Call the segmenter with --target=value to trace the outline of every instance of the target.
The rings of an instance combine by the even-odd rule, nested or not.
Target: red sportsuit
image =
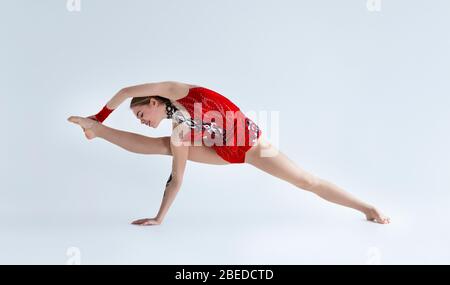
[[[250,119],[245,116],[235,104],[225,97],[214,91],[204,87],[194,87],[189,89],[188,94],[184,97],[175,101],[184,107],[184,113],[189,112],[190,119],[185,116],[180,118],[191,128],[191,141],[202,139],[202,145],[206,145],[212,147],[220,157],[231,163],[245,163],[245,153],[254,145],[261,134],[259,127]],[[197,105],[196,110],[201,111],[196,116],[194,108],[194,103],[202,103]],[[202,121],[200,123],[200,113]],[[180,114],[177,110],[176,114]]]

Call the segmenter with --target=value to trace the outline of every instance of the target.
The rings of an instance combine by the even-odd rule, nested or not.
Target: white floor
[[[393,207],[399,200],[384,203],[394,222],[389,225],[380,225],[365,221],[358,212],[329,204],[307,193],[295,192],[286,184],[286,189],[274,189],[262,192],[280,191],[297,202],[282,200],[275,203],[266,197],[256,201],[257,205],[252,204],[251,211],[246,211],[246,203],[253,202],[236,200],[232,204],[224,195],[216,199],[207,196],[202,202],[194,205],[185,205],[191,201],[190,195],[196,195],[200,192],[183,193],[176,202],[163,225],[155,227],[140,227],[129,225],[132,220],[141,217],[135,212],[125,210],[118,212],[104,207],[90,213],[81,211],[74,202],[72,209],[58,212],[48,209],[31,213],[3,212],[0,224],[1,235],[0,252],[0,264],[65,264],[70,263],[93,264],[446,264],[450,263],[448,210],[437,202],[430,207],[413,205]],[[124,201],[124,210],[129,206],[142,204],[143,200],[137,198],[134,202]],[[201,208],[201,204],[209,199],[210,204]],[[150,208],[158,204],[154,202]]]

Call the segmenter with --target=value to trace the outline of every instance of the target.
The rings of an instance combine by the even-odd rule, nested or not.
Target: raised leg
[[[101,138],[131,152],[143,154],[150,154],[171,155],[171,152],[169,143],[170,137],[149,137],[142,135],[126,131],[116,129],[103,125],[99,125],[97,132],[96,130],[97,137]]]
[[[83,128],[86,138],[91,139],[98,137],[103,139],[131,152],[143,154],[149,154],[172,155],[170,145],[170,136],[160,137],[149,137],[134,133],[115,129],[86,118],[76,116],[72,116],[68,120],[73,123],[77,124]],[[229,164],[229,163],[216,154],[216,153],[212,148],[205,146],[190,146],[188,160],[201,163],[220,165]]]
[[[115,129],[102,125],[98,132],[98,136],[129,151],[142,154],[149,154],[172,155],[170,144],[170,136],[158,137],[149,137],[134,133]],[[228,164],[228,162],[220,158],[212,148],[204,146],[193,146],[195,145],[189,147],[188,160],[201,163],[221,165]]]

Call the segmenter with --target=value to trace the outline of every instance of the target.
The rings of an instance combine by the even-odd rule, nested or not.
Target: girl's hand
[[[141,219],[133,221],[132,224],[142,226],[159,225],[161,224],[161,221],[157,220],[159,219],[154,218],[148,219],[150,218],[144,218],[146,219]]]
[[[72,116],[68,118],[68,121],[79,125],[83,130],[87,139],[92,139],[96,137],[97,137],[97,133],[100,123],[97,121],[89,118],[85,118],[77,116]]]

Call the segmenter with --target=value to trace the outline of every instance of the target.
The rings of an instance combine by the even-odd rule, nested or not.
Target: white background
[[[450,6],[449,1],[382,1],[381,11],[369,11],[364,0],[276,1],[223,1],[200,0],[139,1],[81,0],[81,11],[68,12],[64,0],[31,1],[10,0],[0,2],[0,92],[1,96],[0,263],[5,264],[120,264],[448,264],[450,260],[449,199],[449,126]],[[170,156],[147,156],[130,153],[101,139],[86,141],[80,128],[65,121],[71,115],[89,116],[97,112],[121,87],[165,80],[173,80],[204,86],[227,96],[244,111],[279,111],[280,125],[278,129],[263,128],[264,133],[278,132],[280,150],[305,169],[336,184],[378,207],[391,216],[392,225],[368,223],[359,212],[332,204],[248,165],[213,166],[189,162],[182,188],[163,224],[156,227],[139,227],[128,224],[135,219],[154,216],[158,210],[171,165]],[[109,126],[150,136],[170,135],[170,124],[166,119],[157,130],[142,126],[132,115],[126,101],[104,122]]]

